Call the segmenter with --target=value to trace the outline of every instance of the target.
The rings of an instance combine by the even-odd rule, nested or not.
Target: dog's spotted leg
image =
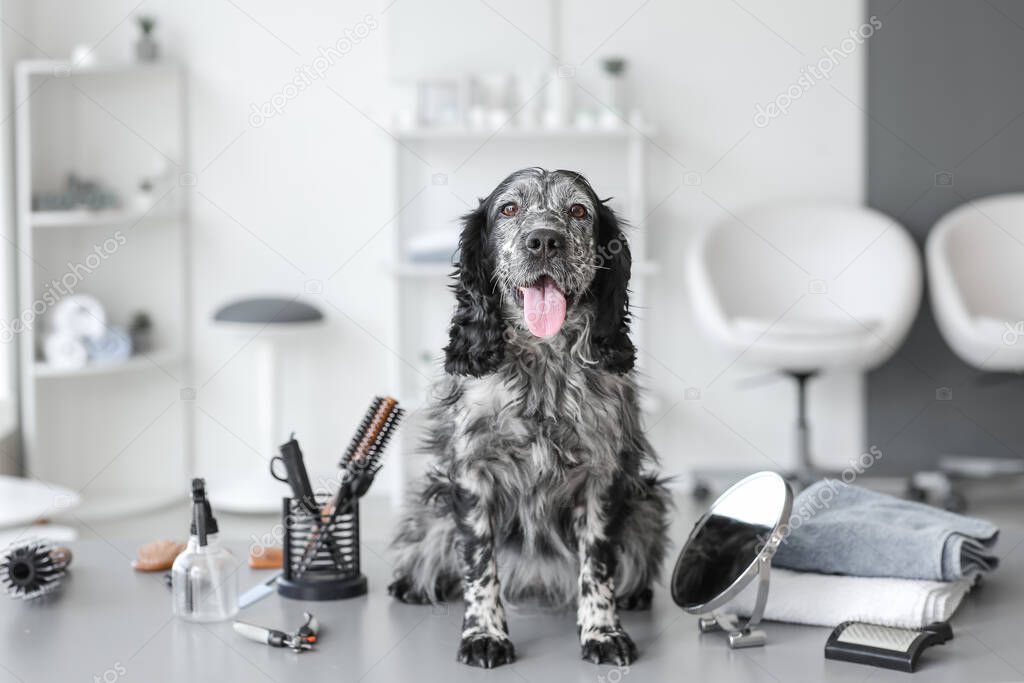
[[[618,614],[614,583],[617,560],[615,542],[610,536],[617,524],[608,518],[614,513],[595,496],[588,496],[588,502],[578,510],[576,524],[579,545],[580,563],[578,594],[577,623],[580,637],[582,658],[595,663],[610,663],[625,667],[637,658],[637,649],[631,638],[622,628]]]
[[[491,668],[515,661],[514,647],[508,636],[508,627],[501,599],[491,519],[486,504],[478,497],[460,488],[454,495],[454,509],[459,537],[459,550],[463,573],[465,608],[462,636],[457,658],[462,663],[485,668]]]

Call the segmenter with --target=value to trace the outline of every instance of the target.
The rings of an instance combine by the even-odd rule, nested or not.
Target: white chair
[[[921,294],[921,268],[917,248],[905,229],[890,217],[868,208],[839,205],[772,205],[734,215],[706,231],[690,254],[687,272],[697,324],[706,336],[743,362],[788,374],[797,382],[797,481],[812,480],[815,471],[810,452],[806,407],[806,384],[814,374],[836,368],[871,369],[890,357],[902,342],[917,312]]]
[[[964,362],[980,370],[1018,372],[1024,370],[1024,226],[1024,194],[1010,194],[990,197],[963,205],[942,217],[930,233],[926,248],[931,301],[938,327],[947,343]]]
[[[941,218],[929,234],[926,250],[931,302],[938,328],[953,351],[968,365],[983,371],[1017,373],[1024,371],[1024,194],[1004,194],[990,197],[964,204]],[[1024,473],[1024,461],[948,456],[939,461],[940,470],[953,479],[989,479]],[[948,507],[962,507],[961,495],[951,489]]]

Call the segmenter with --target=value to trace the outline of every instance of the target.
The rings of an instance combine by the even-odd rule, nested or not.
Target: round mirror
[[[761,570],[761,565],[769,563],[782,538],[781,529],[791,514],[792,491],[784,479],[774,472],[760,472],[744,479],[723,493],[695,525],[677,561],[671,581],[671,592],[674,601],[686,611],[699,614],[706,613],[726,603],[738,594]]]

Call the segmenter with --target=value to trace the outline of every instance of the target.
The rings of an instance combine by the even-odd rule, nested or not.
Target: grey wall
[[[868,0],[868,12],[883,22],[868,44],[868,130],[867,183],[869,204],[899,219],[922,245],[935,220],[964,201],[992,194],[1024,190],[1024,3],[1001,0]],[[943,453],[969,453],[999,457],[1020,456],[1024,451],[1024,376],[986,376],[957,360],[939,334],[926,301],[908,339],[891,361],[868,376],[868,443],[878,445],[887,456],[879,464],[891,473],[925,467]],[[951,388],[952,400],[938,400],[936,391],[943,387]],[[1024,248],[1008,240],[1008,248],[1019,249],[1024,268]]]

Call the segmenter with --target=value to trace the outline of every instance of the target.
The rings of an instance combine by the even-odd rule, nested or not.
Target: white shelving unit
[[[28,219],[34,228],[67,228],[132,224],[144,221],[149,221],[176,217],[179,211],[165,207],[157,206],[150,210],[126,210],[122,209],[106,210],[32,211]]]
[[[399,138],[406,141],[439,140],[457,141],[462,140],[484,140],[491,138],[531,141],[542,140],[559,141],[574,140],[578,141],[619,140],[629,140],[635,137],[642,137],[641,130],[623,124],[612,128],[596,127],[587,128],[573,127],[550,128],[506,126],[494,130],[457,127],[414,128],[405,130],[399,133]]]
[[[134,355],[126,361],[106,364],[93,363],[81,368],[73,369],[55,368],[44,362],[36,361],[34,375],[36,379],[51,379],[111,375],[144,371],[177,365],[183,360],[183,356],[180,352],[168,349],[158,349],[156,350]]]
[[[448,262],[422,262],[409,260],[405,247],[412,236],[425,231],[452,230],[453,242],[461,228],[458,217],[475,207],[479,197],[486,196],[501,179],[517,168],[535,166],[583,171],[602,197],[613,196],[611,206],[633,226],[639,226],[646,216],[646,144],[651,131],[624,125],[613,128],[521,128],[510,125],[496,131],[455,128],[417,128],[398,132],[395,147],[397,221],[393,261],[389,266],[396,283],[397,334],[399,357],[393,365],[393,380],[403,402],[411,409],[407,424],[400,432],[391,490],[400,496],[409,477],[421,471],[423,464],[418,441],[423,420],[419,410],[427,399],[427,391],[441,369],[440,353],[447,340],[447,328],[453,304],[448,277],[453,268]],[[647,259],[646,236],[643,226],[627,231],[634,260],[631,300],[635,312],[642,312],[646,298],[646,280],[657,273],[658,264]],[[633,339],[639,348],[644,344],[644,322],[642,314],[634,316]]]
[[[181,391],[191,386],[188,350],[188,228],[186,196],[176,186],[185,164],[185,76],[180,66],[167,62],[149,64],[103,63],[77,68],[60,61],[28,60],[16,65],[16,143],[19,311],[35,317],[19,336],[20,421],[26,469],[33,476],[79,491],[84,502],[75,515],[94,519],[135,513],[183,499],[187,492],[191,421]],[[61,369],[48,365],[38,354],[54,292],[61,296],[69,292],[94,295],[106,308],[108,324],[126,328],[133,313],[146,312],[153,323],[153,349],[136,354],[123,363],[89,364],[81,369]],[[59,191],[68,173],[99,182],[119,195],[123,208],[104,210],[37,211],[32,208],[35,193]],[[134,199],[142,178],[154,180],[153,203],[145,207]],[[116,244],[101,260],[88,255]]]

